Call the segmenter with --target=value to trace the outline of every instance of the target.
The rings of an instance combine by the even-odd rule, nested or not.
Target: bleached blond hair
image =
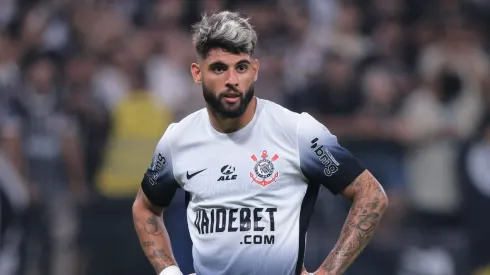
[[[257,42],[257,35],[251,24],[249,22],[249,18],[241,17],[237,12],[223,11],[222,12],[214,13],[210,15],[203,15],[201,20],[192,26],[192,38],[196,51],[200,57],[205,58],[211,49],[220,48],[229,52],[237,54],[253,54],[255,50]]]

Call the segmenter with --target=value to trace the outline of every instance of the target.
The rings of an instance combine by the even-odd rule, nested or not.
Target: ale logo
[[[219,181],[224,181],[235,180],[237,179],[237,175],[235,173],[235,167],[230,165],[226,165],[221,168],[222,177],[221,175],[218,180]]]

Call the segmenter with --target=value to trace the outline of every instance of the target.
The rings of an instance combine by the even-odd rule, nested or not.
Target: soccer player
[[[193,246],[194,269],[197,275],[245,275],[258,274],[265,275],[308,274],[303,265],[307,227],[321,185],[335,194],[341,194],[353,202],[337,243],[330,254],[314,274],[342,274],[369,242],[388,204],[387,196],[378,181],[347,150],[340,146],[335,136],[324,126],[307,113],[294,113],[274,103],[254,96],[254,82],[258,79],[259,63],[253,56],[258,37],[249,22],[234,12],[223,11],[202,18],[193,28],[193,41],[198,55],[197,62],[191,65],[191,72],[195,82],[202,85],[206,107],[169,126],[158,143],[152,162],[144,176],[141,187],[133,206],[134,222],[143,250],[159,275],[182,274],[172,254],[171,243],[162,220],[162,212],[170,203],[177,189],[182,188],[188,196],[187,219]]]

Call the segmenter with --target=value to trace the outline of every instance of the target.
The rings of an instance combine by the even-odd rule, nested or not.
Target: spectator
[[[60,273],[73,274],[68,265],[79,275],[116,272],[139,274],[149,267],[137,245],[127,208],[146,168],[146,158],[167,125],[204,106],[201,89],[190,78],[189,64],[196,61],[189,34],[189,27],[202,12],[232,8],[249,15],[261,41],[254,55],[260,62],[260,76],[255,88],[257,96],[287,105],[298,112],[308,111],[323,123],[380,178],[390,196],[391,206],[373,244],[347,274],[393,274],[398,255],[392,248],[402,246],[402,274],[417,274],[419,267],[424,273],[471,274],[463,268],[466,259],[455,254],[470,254],[463,245],[468,237],[471,253],[477,255],[484,243],[485,220],[480,218],[486,202],[482,177],[485,142],[481,135],[475,135],[486,102],[490,102],[489,84],[490,6],[486,0],[440,0],[436,1],[392,0],[278,0],[239,1],[235,0],[184,0],[146,1],[0,0],[0,122],[4,163],[0,163],[0,203],[17,201],[5,187],[21,190],[23,182],[31,192],[30,223],[25,225],[30,239],[36,233],[55,236],[57,249],[46,249],[43,257],[51,256]],[[327,253],[333,244],[325,232],[335,237],[345,214],[336,198],[321,190],[310,228],[305,260],[306,266],[317,266],[322,259],[314,256]],[[174,244],[177,260],[185,272],[192,271],[189,236],[181,233],[186,225],[184,193],[179,191],[166,213],[170,234],[182,238]],[[61,251],[74,241],[75,209],[83,210],[80,245],[86,255],[89,270],[69,259],[77,248]],[[83,195],[85,184],[91,187],[90,200],[81,209],[70,204],[68,193],[78,188]],[[29,269],[47,272],[47,260],[37,259],[45,266],[32,265],[40,254],[35,242],[27,242],[29,255]],[[0,275],[14,266],[2,260],[8,251],[0,242]],[[489,262],[475,255],[470,265],[484,272]],[[31,54],[49,52],[50,58],[31,59]],[[462,224],[458,214],[465,210],[465,232],[459,230]],[[434,225],[438,237],[424,232],[428,225]],[[127,231],[107,231],[120,223]],[[135,270],[125,269],[120,262],[131,262]],[[0,226],[0,238],[6,237],[3,222]],[[13,215],[2,213],[1,221]],[[465,145],[458,163],[462,141]],[[444,234],[456,228],[456,234]],[[456,178],[461,169],[464,177]],[[79,145],[83,154],[76,153]],[[404,215],[407,208],[412,215]]]
[[[343,138],[350,138],[355,135],[356,127],[346,122],[351,122],[353,118],[353,114],[360,108],[362,101],[362,96],[359,91],[356,81],[354,69],[349,61],[335,52],[327,53],[321,72],[311,82],[306,89],[293,93],[288,96],[287,100],[292,109],[309,112],[315,115],[321,121],[328,125],[329,129],[337,135]]]
[[[146,76],[143,68],[135,66],[129,75],[132,89],[127,92],[127,96],[123,97],[112,110],[111,115],[113,120],[110,135],[100,169],[95,178],[96,190],[99,197],[90,207],[87,221],[90,232],[88,237],[89,245],[88,274],[100,275],[109,274],[128,274],[153,273],[152,268],[141,249],[133,228],[131,212],[126,210],[131,208],[134,199],[134,195],[140,187],[141,177],[148,165],[147,160],[152,154],[156,145],[162,134],[173,119],[173,114],[172,110],[155,102],[154,98],[146,86]],[[100,230],[105,227],[107,231]]]
[[[490,166],[490,113],[487,113],[478,129],[476,133],[467,143],[463,151],[460,165],[462,174],[462,184],[464,208],[466,214],[464,218],[466,229],[469,234],[470,255],[471,261],[470,265],[474,271],[481,269],[490,270],[490,261],[487,256],[486,249],[490,244],[490,239],[486,236],[490,229],[490,223],[488,219],[482,218],[480,212],[483,209],[489,209],[490,205],[490,178],[488,175],[488,169]],[[475,273],[478,274],[487,274],[485,273]]]
[[[77,126],[66,113],[61,104],[55,76],[56,68],[52,60],[46,57],[37,57],[26,66],[26,78],[21,90],[17,91],[10,103],[10,116],[4,128],[3,147],[10,159],[29,185],[33,202],[29,215],[28,222],[29,227],[26,244],[28,254],[23,266],[27,268],[37,269],[43,274],[64,274],[73,272],[76,255],[74,248],[77,221],[75,209],[75,202],[85,199],[86,189],[80,145]]]
[[[428,215],[425,221],[431,224],[440,223],[459,214],[461,198],[459,194],[456,169],[456,158],[460,143],[470,135],[475,128],[477,119],[480,115],[479,110],[480,99],[472,94],[463,92],[462,78],[451,70],[441,70],[431,85],[427,85],[413,92],[406,101],[404,108],[404,112],[412,134],[410,150],[407,160],[409,172],[408,181],[408,195],[414,209]]]

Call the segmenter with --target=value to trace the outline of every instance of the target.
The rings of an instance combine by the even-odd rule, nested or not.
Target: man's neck
[[[222,133],[230,133],[235,132],[245,127],[249,123],[251,122],[255,114],[257,103],[257,99],[258,98],[254,97],[243,114],[237,118],[225,118],[221,116],[215,112],[207,105],[208,112],[210,119],[211,124],[213,128]]]

